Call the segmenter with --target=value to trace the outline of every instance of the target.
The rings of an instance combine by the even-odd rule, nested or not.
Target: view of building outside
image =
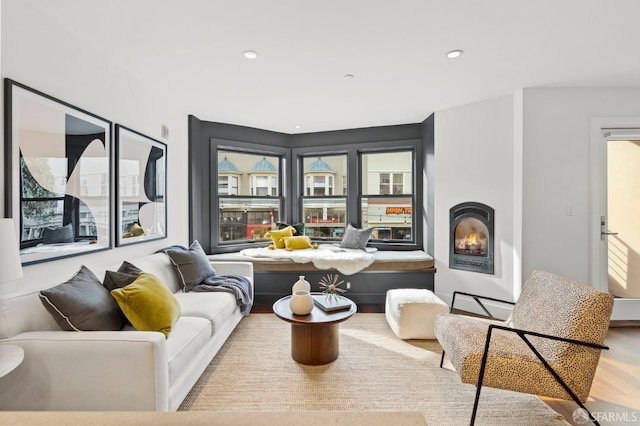
[[[277,157],[218,150],[218,187],[220,219],[220,241],[237,241],[263,238],[265,233],[276,226],[276,222],[280,221],[279,161]],[[374,227],[373,239],[411,240],[413,217],[412,205],[413,181],[413,151],[362,154],[362,178],[361,227]],[[347,224],[347,155],[326,155],[304,157],[302,161],[302,208],[305,235],[313,237],[342,238]]]
[[[96,219],[93,212],[80,200],[64,194],[69,193],[67,171],[68,167],[66,158],[31,158],[27,165],[21,157],[21,179],[22,183],[21,206],[22,226],[21,241],[26,242],[41,239],[44,228],[55,226],[62,226],[65,209],[65,201],[73,204],[72,209],[77,209],[78,227],[77,235],[86,237],[97,236]],[[102,161],[90,162],[85,167],[81,161],[76,169],[80,171],[80,193],[84,198],[108,196],[108,171],[101,165]],[[34,179],[33,170],[42,182]],[[44,186],[52,188],[53,191],[47,190]],[[105,211],[102,215],[107,216],[109,212]]]
[[[333,155],[335,156],[305,157],[302,162],[303,178],[303,213],[305,229],[305,235],[313,237],[342,238],[346,227],[347,161],[347,155]]]
[[[373,239],[390,239],[397,240],[412,239],[412,233],[413,212],[412,208],[413,180],[413,164],[412,151],[400,151],[396,152],[372,153],[362,154],[361,160],[362,168],[362,181],[361,222],[363,227],[373,227]]]
[[[264,238],[264,234],[274,227],[280,216],[280,161],[279,157],[242,153],[232,151],[218,150],[218,161],[219,241],[238,241]]]

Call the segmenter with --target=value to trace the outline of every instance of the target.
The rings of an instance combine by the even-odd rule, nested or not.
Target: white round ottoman
[[[402,339],[435,339],[434,327],[434,323],[436,315],[442,313],[449,313],[449,306],[430,291],[425,289],[393,289],[387,291],[386,295],[385,312],[386,319],[390,327],[397,336]]]

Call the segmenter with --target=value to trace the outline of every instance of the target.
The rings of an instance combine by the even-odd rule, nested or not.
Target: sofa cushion
[[[173,325],[180,315],[180,305],[176,298],[158,278],[151,274],[142,272],[134,282],[122,288],[114,289],[111,293],[127,318],[138,331],[160,331],[168,337]]]
[[[183,291],[189,291],[208,277],[215,275],[215,271],[212,267],[208,259],[206,254],[196,239],[191,245],[188,250],[180,250],[170,249],[165,251],[171,260],[178,280],[182,287]]]
[[[339,247],[344,248],[359,249],[364,250],[366,249],[366,245],[370,238],[373,230],[373,228],[356,228],[349,223],[345,232],[342,240]]]
[[[181,316],[174,325],[171,335],[166,341],[169,378],[170,388],[176,380],[187,371],[193,367],[193,362],[201,353],[206,346],[211,340],[212,335],[210,322],[202,318],[187,316]]]
[[[56,286],[39,292],[41,302],[63,330],[75,331],[120,330],[124,323],[124,318],[116,303],[94,274],[83,265],[78,272],[69,280]]]
[[[211,322],[212,330],[212,334],[216,332],[220,327],[236,309],[238,309],[235,297],[233,294],[225,292],[192,292],[188,293],[177,293],[175,295],[180,304],[181,310],[183,316],[190,316],[203,318]]]
[[[171,259],[164,253],[157,253],[150,255],[135,259],[135,266],[143,271],[155,275],[173,294],[183,289],[177,278]]]

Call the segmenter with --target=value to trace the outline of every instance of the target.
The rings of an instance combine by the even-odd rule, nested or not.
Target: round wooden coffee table
[[[333,312],[326,312],[316,305],[310,314],[301,316],[292,314],[289,305],[290,296],[286,296],[275,302],[273,306],[273,311],[278,318],[291,323],[291,355],[294,360],[304,365],[320,365],[329,363],[337,359],[339,352],[339,324],[354,315],[357,310],[356,304],[349,300],[351,306],[347,309]]]

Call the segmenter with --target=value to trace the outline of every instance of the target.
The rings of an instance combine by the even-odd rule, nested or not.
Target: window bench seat
[[[340,279],[350,283],[350,289],[345,294],[357,304],[384,304],[387,290],[397,288],[422,288],[434,291],[434,275],[436,271],[433,258],[423,250],[416,251],[379,251],[372,253],[376,261],[363,270],[353,275],[344,275],[332,269],[318,269],[311,263],[297,263],[287,259],[279,259],[248,257],[237,252],[209,255],[210,260],[223,261],[249,261],[253,263],[254,272],[255,304],[272,304],[278,299],[291,293],[291,287],[297,280],[299,275],[304,275],[311,285],[314,292],[320,290],[318,283],[321,278],[328,274],[338,274]]]

